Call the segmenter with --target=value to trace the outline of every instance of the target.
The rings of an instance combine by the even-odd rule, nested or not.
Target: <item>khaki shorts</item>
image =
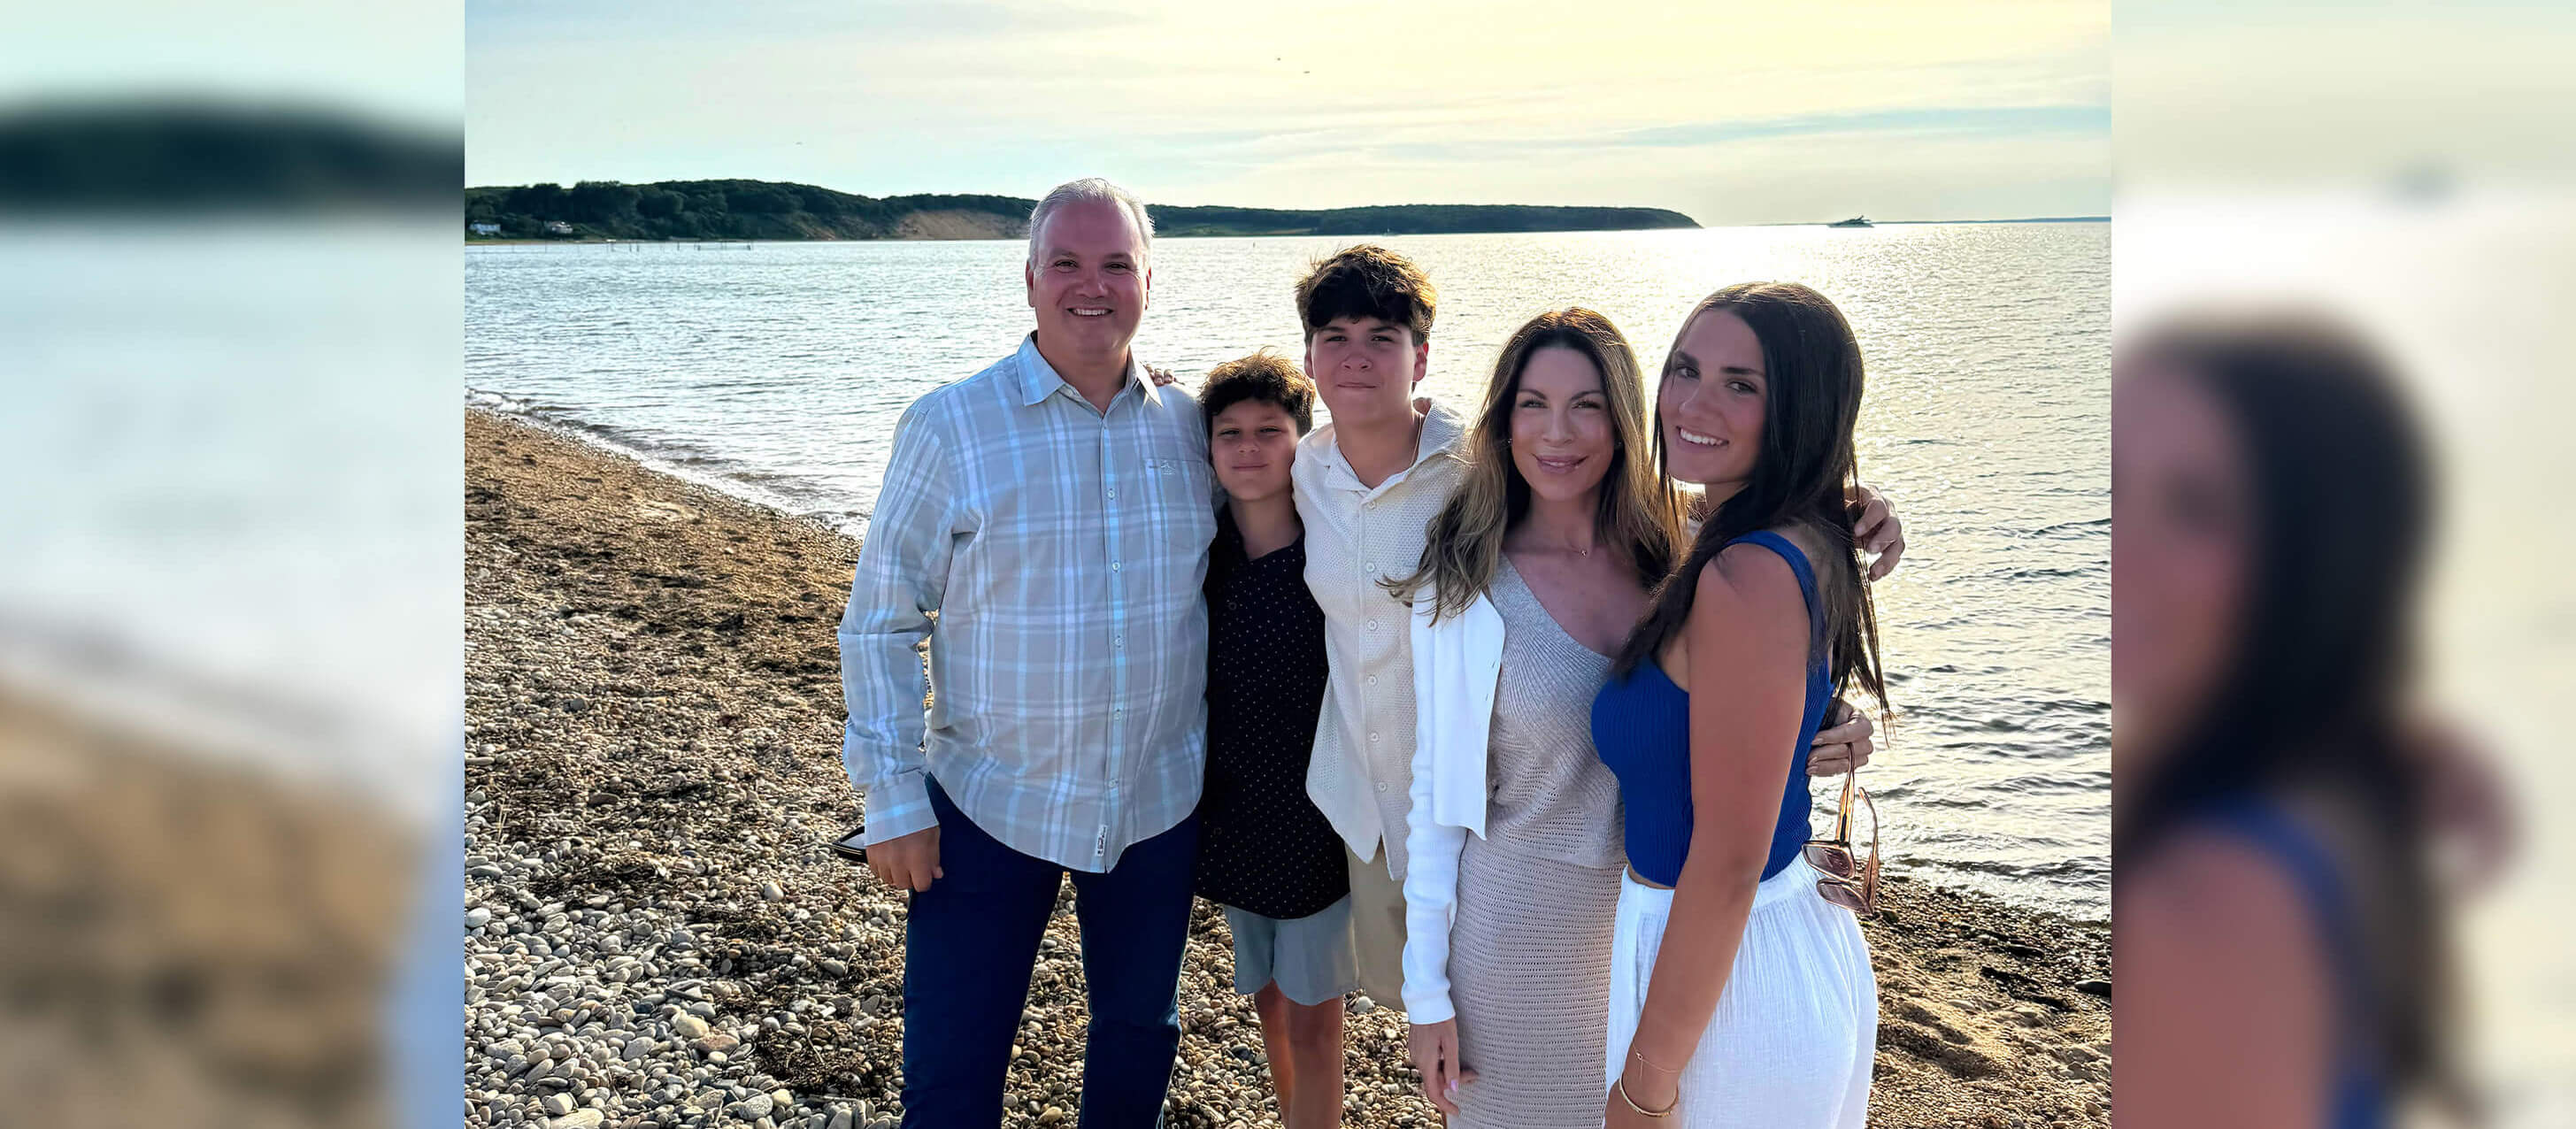
[[[1376,860],[1363,860],[1345,846],[1345,856],[1349,871],[1349,915],[1353,946],[1356,951],[1360,989],[1381,1006],[1402,1010],[1402,958],[1406,935],[1404,902],[1401,885],[1391,878],[1381,850]]]

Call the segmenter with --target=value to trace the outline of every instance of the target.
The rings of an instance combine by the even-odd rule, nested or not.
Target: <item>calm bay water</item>
[[[1573,304],[1601,310],[1625,330],[1652,375],[1692,302],[1723,283],[1755,279],[1804,281],[1833,297],[1856,327],[1870,367],[1860,446],[1863,477],[1894,499],[1909,531],[1905,565],[1877,590],[1897,721],[1864,781],[1878,798],[1890,867],[2086,918],[2107,918],[2109,903],[2109,408],[2110,224],[1899,225],[1865,230],[1783,227],[1660,232],[1398,237],[1382,241],[1419,261],[1441,289],[1427,392],[1472,406],[1503,340],[1532,313]],[[863,534],[897,416],[917,395],[1001,358],[1028,329],[1018,242],[469,247],[464,268],[467,401],[562,426],[702,482]],[[1193,383],[1213,364],[1266,345],[1296,356],[1301,341],[1289,289],[1307,263],[1344,243],[1330,238],[1168,239],[1156,247],[1153,305],[1137,341],[1140,355]]]

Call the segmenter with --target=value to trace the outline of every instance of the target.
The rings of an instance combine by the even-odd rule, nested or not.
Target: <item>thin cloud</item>
[[[1822,187],[1800,160],[1825,160],[1862,195],[1905,198],[1908,182],[1990,180],[1996,207],[2019,206],[2033,184],[2086,186],[2061,201],[2068,212],[2107,209],[2109,110],[2107,5],[2058,3],[1886,4],[1714,11],[1693,4],[1643,5],[1616,19],[1568,21],[1553,7],[1312,3],[1294,18],[1175,3],[1105,12],[1053,4],[983,3],[930,16],[879,5],[795,4],[702,11],[667,0],[578,0],[574,8],[472,7],[468,54],[468,179],[474,183],[733,176],[804,181],[855,192],[979,191],[1033,194],[1064,174],[1107,173],[1160,201],[1318,208],[1403,201],[1635,204],[1672,207],[1713,223],[1777,218],[1680,171],[1734,174],[1756,158],[1779,183]],[[2009,141],[2015,159],[1979,172],[1983,140]],[[1815,145],[1754,150],[1753,142],[1802,139]],[[1854,168],[1852,138],[1879,160]]]

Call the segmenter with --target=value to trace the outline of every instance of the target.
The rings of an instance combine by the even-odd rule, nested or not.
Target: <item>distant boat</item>
[[[1869,228],[1875,226],[1864,216],[1856,216],[1845,220],[1825,225],[1836,228]]]

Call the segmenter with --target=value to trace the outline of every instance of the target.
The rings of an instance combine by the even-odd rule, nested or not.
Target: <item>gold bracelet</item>
[[[1673,1102],[1660,1111],[1649,1110],[1638,1103],[1626,1091],[1623,1077],[1614,1084],[1614,1090],[1622,1100],[1641,1116],[1652,1118],[1663,1118],[1671,1116],[1678,1105],[1678,1094]]]
[[[1631,1057],[1649,1068],[1658,1072],[1670,1075],[1677,1075],[1682,1072],[1677,1069],[1662,1067],[1643,1054],[1642,1050],[1632,1047]]]

